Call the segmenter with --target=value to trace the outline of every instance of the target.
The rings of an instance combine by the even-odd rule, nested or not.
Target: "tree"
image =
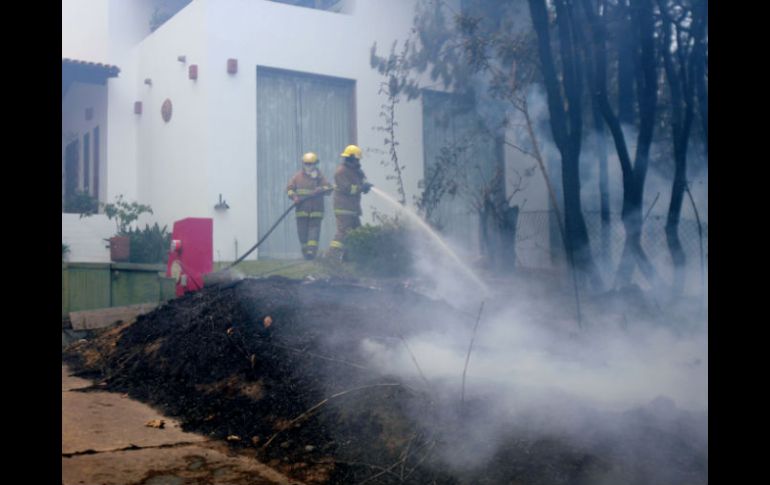
[[[396,107],[404,94],[408,96],[417,96],[416,89],[407,79],[407,73],[408,67],[405,59],[410,47],[408,39],[404,44],[402,50],[399,54],[396,53],[397,41],[392,44],[390,55],[386,58],[376,56],[377,45],[376,43],[371,47],[370,60],[371,67],[377,69],[379,73],[383,75],[384,79],[380,84],[379,94],[385,94],[386,102],[381,105],[380,116],[383,120],[383,124],[373,129],[384,133],[385,137],[383,143],[388,147],[389,161],[382,160],[381,164],[385,166],[391,166],[394,175],[387,175],[387,180],[395,180],[399,196],[398,203],[406,205],[406,193],[402,173],[405,168],[399,160],[397,147],[399,143],[396,136],[396,128],[398,124],[396,117]]]
[[[666,238],[674,267],[673,290],[680,294],[684,286],[684,269],[686,262],[686,257],[679,238],[678,229],[685,191],[687,187],[687,158],[688,148],[694,116],[697,84],[705,84],[703,79],[698,79],[699,75],[703,76],[706,50],[705,35],[707,4],[706,0],[695,0],[691,2],[679,0],[657,0],[662,20],[663,34],[660,38],[660,49],[670,95],[672,143],[675,168],[671,195],[666,224]]]
[[[443,2],[421,2],[415,17],[415,38],[407,62],[411,71],[418,74],[427,72],[433,81],[440,80],[444,87],[478,105],[479,99],[491,97],[508,105],[507,117],[500,124],[501,130],[513,122],[509,113],[517,113],[525,132],[525,140],[510,141],[505,138],[504,142],[538,161],[548,185],[553,207],[558,211],[560,207],[550,183],[529,109],[527,94],[530,87],[537,79],[536,58],[536,36],[525,22],[520,22],[525,4],[521,2],[502,3],[489,0],[464,1],[462,13]],[[600,285],[600,280],[589,249],[587,232],[580,205],[580,182],[577,166],[582,139],[580,99],[580,79],[570,79],[577,82],[576,89],[570,88],[570,102],[576,107],[569,111],[570,138],[559,137],[563,151],[564,226],[559,225],[571,269],[577,268],[591,275],[594,282]],[[491,215],[500,225],[505,224],[510,198],[505,197],[500,175],[505,170],[501,163],[484,181],[475,183],[475,202],[471,204],[483,219]],[[427,190],[417,205],[431,212],[437,199],[453,192],[441,186],[441,182],[452,179],[437,171],[427,170],[424,183]],[[458,147],[448,148],[447,155]],[[454,156],[446,156],[443,160],[452,160]],[[451,21],[447,17],[447,12],[451,12]]]
[[[621,126],[621,120],[610,104],[607,86],[607,55],[608,47],[607,22],[611,5],[605,1],[581,0],[582,10],[591,34],[590,62],[592,66],[591,87],[592,94],[612,135],[622,172],[623,196],[622,219],[626,233],[625,243],[615,282],[616,286],[625,284],[630,280],[635,264],[639,267],[647,279],[654,285],[660,284],[660,278],[641,245],[641,238],[643,222],[642,209],[645,180],[649,164],[649,157],[654,131],[658,98],[658,65],[655,53],[655,30],[653,6],[651,0],[620,0],[614,6],[619,10],[630,14],[618,16],[623,24],[618,27],[632,33],[630,53],[633,63],[637,110],[639,119],[635,155],[632,163],[624,131]]]
[[[676,235],[686,183],[687,139],[698,116],[703,135],[707,135],[707,0],[530,0],[524,1],[465,0],[460,13],[440,0],[419,3],[409,48],[402,51],[404,78],[425,73],[477,109],[490,97],[507,104],[501,131],[520,125],[525,136],[503,142],[537,161],[546,180],[553,209],[565,211],[559,227],[570,267],[589,277],[597,288],[602,286],[590,249],[581,203],[580,157],[587,140],[592,137],[599,167],[603,249],[608,253],[609,191],[605,130],[609,131],[622,173],[622,222],[626,233],[622,258],[616,272],[615,286],[628,284],[636,266],[652,285],[659,288],[662,281],[641,244],[645,183],[653,155],[660,156],[660,147],[653,153],[653,142],[673,148],[672,194],[667,225],[667,239],[677,266],[682,267],[681,246]],[[546,93],[551,137],[561,157],[563,201],[557,200],[549,180],[528,103],[528,93],[533,85],[542,85]],[[425,189],[417,205],[430,216],[441,199],[456,194],[459,172],[425,169]],[[507,202],[498,188],[476,181],[472,205],[482,218],[488,213],[502,214]],[[449,146],[437,157],[445,168],[458,159],[462,146]],[[394,85],[418,86],[414,78]],[[520,21],[527,18],[522,9],[528,7],[531,23]]]
[[[464,203],[467,211],[479,216],[479,239],[482,253],[495,260],[499,255],[496,231],[511,231],[509,207],[511,197],[505,197],[505,182],[502,155],[489,147],[499,142],[505,120],[479,122],[477,110],[479,101],[473,74],[480,66],[469,67],[466,63],[475,59],[468,55],[461,32],[470,27],[465,17],[457,17],[456,30],[449,27],[444,15],[444,4],[440,2],[428,7],[423,3],[415,19],[414,39],[407,39],[400,50],[395,42],[388,56],[378,56],[376,43],[371,50],[371,65],[385,77],[379,92],[388,95],[388,103],[383,105],[382,115],[386,125],[378,128],[386,134],[385,145],[389,147],[394,174],[392,178],[398,180],[401,170],[395,154],[397,143],[394,134],[394,107],[402,95],[412,100],[423,94],[419,84],[415,77],[429,69],[432,80],[440,79],[454,95],[434,98],[446,103],[443,125],[456,122],[447,119],[463,119],[462,133],[442,147],[438,148],[437,163],[426,164],[422,193],[415,198],[417,207],[434,226],[441,226],[448,221],[441,221],[438,209],[453,199]],[[405,195],[399,185],[399,194],[403,203]],[[480,146],[485,156],[478,155]]]
[[[554,140],[562,158],[562,183],[564,198],[566,241],[571,262],[577,268],[584,271],[597,282],[599,277],[591,255],[586,227],[581,208],[579,162],[583,136],[583,71],[584,57],[579,48],[580,33],[572,3],[564,0],[554,0],[555,18],[559,41],[559,51],[562,69],[558,72],[550,39],[549,11],[544,0],[528,0],[533,26],[538,38],[537,44],[541,70],[547,94],[551,128]]]

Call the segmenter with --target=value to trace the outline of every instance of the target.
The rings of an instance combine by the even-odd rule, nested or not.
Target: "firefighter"
[[[295,211],[299,241],[301,245],[304,258],[310,260],[314,259],[317,253],[321,227],[324,211],[324,202],[323,197],[331,192],[332,187],[320,171],[318,156],[311,151],[303,155],[302,160],[303,168],[292,177],[287,187],[287,195],[297,204]],[[301,200],[310,196],[316,196],[305,200]],[[325,191],[324,196],[318,194]]]
[[[372,186],[366,179],[365,175],[361,168],[360,161],[363,152],[357,145],[348,145],[341,154],[343,161],[338,166],[335,173],[335,182],[333,203],[337,227],[337,231],[330,245],[330,255],[342,259],[344,252],[344,241],[348,232],[360,226],[361,206],[361,193],[367,194]]]

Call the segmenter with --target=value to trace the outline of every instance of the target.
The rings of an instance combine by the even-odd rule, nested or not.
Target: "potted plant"
[[[126,202],[121,194],[116,197],[115,202],[102,205],[105,215],[111,220],[115,220],[117,232],[109,241],[110,252],[112,261],[121,262],[127,262],[130,258],[130,225],[139,218],[140,214],[147,213],[152,214],[153,212],[149,205],[140,204],[136,202]]]
[[[153,214],[152,208],[148,205],[125,201],[122,194],[119,194],[113,203],[99,203],[99,206],[103,209],[103,213],[111,220],[115,219],[116,227],[116,234],[112,237],[105,240],[109,242],[111,260],[117,262],[128,262],[130,259],[130,251],[132,231],[130,225],[139,218],[140,215],[146,213]],[[80,218],[88,217],[96,213],[96,210],[91,209],[80,213]]]

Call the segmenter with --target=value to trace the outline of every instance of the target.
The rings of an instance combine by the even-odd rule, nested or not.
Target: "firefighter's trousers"
[[[330,244],[331,249],[340,253],[344,253],[344,245],[347,234],[352,230],[361,226],[360,220],[360,216],[356,214],[340,214],[335,214],[336,219],[337,231],[333,239]]]
[[[314,259],[317,253],[320,236],[321,225],[322,221],[322,216],[296,216],[298,234],[299,240],[302,247],[302,252],[305,259]]]

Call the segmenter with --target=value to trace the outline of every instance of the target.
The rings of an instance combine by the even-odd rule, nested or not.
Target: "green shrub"
[[[405,276],[411,272],[413,258],[409,248],[407,231],[404,225],[397,219],[392,219],[380,217],[381,224],[375,225],[366,224],[349,232],[345,243],[348,258],[360,273],[372,276],[389,277]]]
[[[64,211],[66,213],[76,213],[81,214],[81,217],[96,213],[98,210],[99,204],[98,199],[86,192],[77,190],[74,193],[66,195]]]
[[[130,257],[129,261],[133,263],[148,263],[153,264],[166,262],[171,240],[171,234],[167,232],[167,226],[160,227],[156,222],[151,228],[148,224],[143,230],[138,229],[129,229],[124,233],[130,238]]]

